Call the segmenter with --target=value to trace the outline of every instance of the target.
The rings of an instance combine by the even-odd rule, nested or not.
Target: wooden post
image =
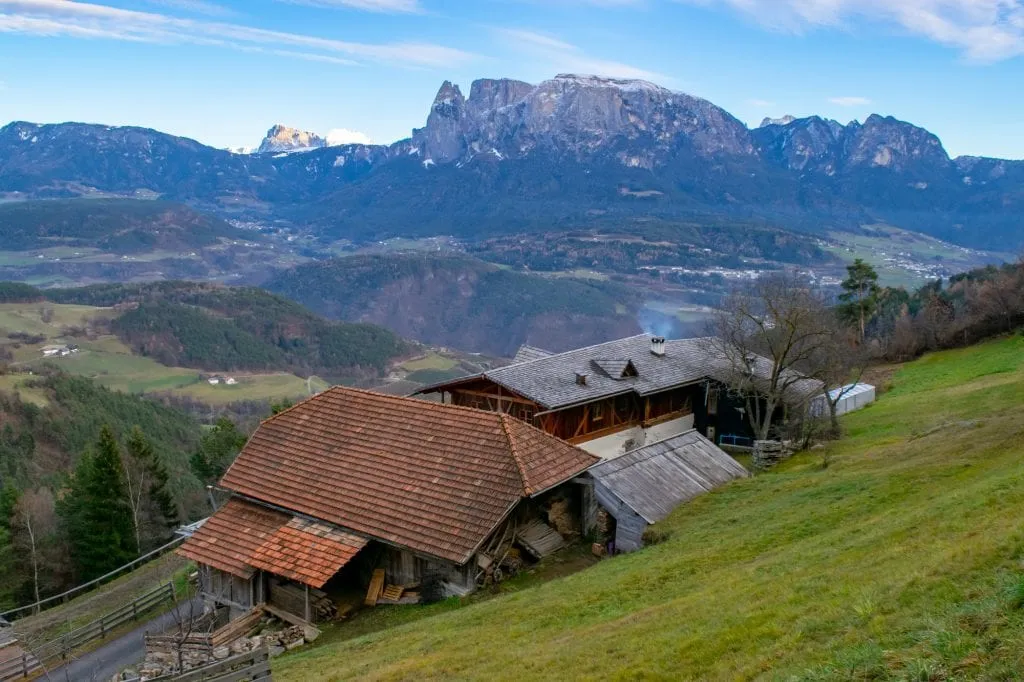
[[[312,623],[311,616],[309,593],[309,588],[308,584],[304,585],[305,589],[305,621]]]

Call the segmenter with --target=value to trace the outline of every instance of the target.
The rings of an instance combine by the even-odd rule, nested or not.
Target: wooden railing
[[[20,678],[26,678],[42,668],[40,661],[33,655],[27,652],[23,652],[20,656],[0,663],[0,680],[14,680]]]
[[[0,681],[4,681],[28,676],[49,662],[57,660],[67,660],[74,651],[94,641],[104,638],[121,625],[136,620],[142,615],[164,602],[176,600],[173,583],[167,583],[147,593],[92,622],[63,634],[27,652],[22,658],[0,664]]]

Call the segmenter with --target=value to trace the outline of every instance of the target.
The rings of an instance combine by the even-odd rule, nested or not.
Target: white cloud
[[[182,18],[163,14],[120,9],[109,6],[64,0],[0,0],[0,22],[0,32],[26,33],[43,36],[64,36],[82,38],[99,38],[152,43],[214,45],[236,50],[266,52],[288,57],[342,64],[354,64],[360,59],[412,67],[455,67],[470,60],[475,56],[463,51],[439,45],[417,42],[373,44],[344,41],[294,33],[269,30],[239,24]]]
[[[228,8],[203,0],[145,0],[148,4],[161,6],[186,12],[211,16],[224,17],[235,13]]]
[[[299,4],[317,7],[332,8],[348,8],[374,12],[389,13],[418,13],[422,11],[418,0],[278,0],[294,4]]]
[[[869,99],[864,97],[850,96],[844,96],[842,97],[834,97],[827,100],[831,103],[839,106],[846,107],[868,106],[873,102]]]
[[[327,146],[334,146],[346,144],[372,144],[371,138],[364,133],[343,128],[337,128],[329,131],[326,136]]]
[[[863,19],[897,25],[905,31],[960,50],[970,61],[993,62],[1024,54],[1024,0],[680,0],[693,4],[708,5],[726,5],[750,15],[767,27],[778,30],[800,31],[815,27],[840,27],[854,19]]]
[[[617,61],[600,59],[590,56],[577,46],[543,33],[520,29],[496,28],[494,32],[515,47],[519,48],[549,63],[548,69],[552,72],[568,72],[661,82],[669,80],[667,76]]]
[[[575,46],[542,33],[518,29],[497,29],[500,33],[511,40],[525,43],[537,47],[546,48],[563,51],[573,51],[578,49]]]

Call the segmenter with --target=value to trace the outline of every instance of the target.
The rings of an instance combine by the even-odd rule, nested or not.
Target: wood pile
[[[306,591],[304,586],[289,584],[275,584],[271,586],[270,595],[271,603],[286,611],[305,618],[306,608]],[[332,620],[337,616],[337,610],[336,605],[323,591],[313,588],[309,588],[310,619],[314,622]]]
[[[381,598],[376,602],[379,604],[389,604],[396,605],[415,604],[420,603],[421,599],[418,589],[419,584],[411,584],[409,585],[387,585],[384,589]]]
[[[377,569],[373,572],[365,601],[365,605],[374,606],[381,604],[395,605],[416,604],[421,603],[421,597],[418,590],[419,584],[399,585],[385,584],[385,569]]]
[[[534,520],[519,529],[516,534],[517,541],[531,554],[539,560],[566,546],[564,538],[544,522],[539,520]]]
[[[755,470],[764,470],[773,467],[786,457],[787,453],[782,443],[778,441],[762,440],[754,441],[752,464]]]
[[[566,499],[562,498],[552,501],[547,511],[548,523],[554,528],[556,532],[564,537],[572,537],[579,534],[579,528],[577,520],[571,510],[571,503]]]
[[[212,633],[210,640],[211,645],[215,647],[229,644],[239,638],[247,636],[261,624],[264,614],[262,607],[257,606],[244,615],[230,622]]]

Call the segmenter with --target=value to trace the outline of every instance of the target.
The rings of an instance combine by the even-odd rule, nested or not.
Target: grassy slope
[[[37,369],[49,363],[70,373],[89,377],[112,389],[132,393],[145,393],[163,391],[195,398],[211,404],[222,404],[241,400],[292,399],[306,397],[308,393],[306,380],[290,374],[279,372],[224,372],[237,378],[239,383],[233,386],[211,386],[201,379],[200,370],[188,368],[164,366],[151,358],[134,354],[130,348],[113,335],[102,335],[90,340],[84,340],[64,334],[65,327],[84,327],[91,321],[116,316],[114,309],[74,304],[44,303],[0,303],[0,346],[9,345],[18,369]],[[22,386],[26,378],[17,374],[0,378],[0,390],[19,390],[25,399],[38,403],[45,400]],[[43,358],[40,351],[43,346],[57,343],[77,343],[81,348],[80,353],[65,358]],[[21,344],[16,350],[4,337],[10,330],[45,336],[46,340],[37,344]],[[315,376],[312,382],[314,390],[321,390],[327,385]],[[45,308],[53,315],[49,321],[44,321],[42,313]]]
[[[1021,464],[1024,406],[1024,340],[1013,338],[970,349],[937,354],[907,366],[894,377],[893,389],[875,405],[846,419],[849,437],[831,448],[832,465],[822,471],[819,453],[799,455],[777,471],[731,485],[680,509],[663,524],[672,534],[667,542],[537,587],[447,611],[386,631],[320,645],[275,662],[275,680],[435,678],[526,679],[574,678],[611,679],[1014,679],[1024,667],[1024,610],[1020,609],[1024,547],[1024,468]]]

